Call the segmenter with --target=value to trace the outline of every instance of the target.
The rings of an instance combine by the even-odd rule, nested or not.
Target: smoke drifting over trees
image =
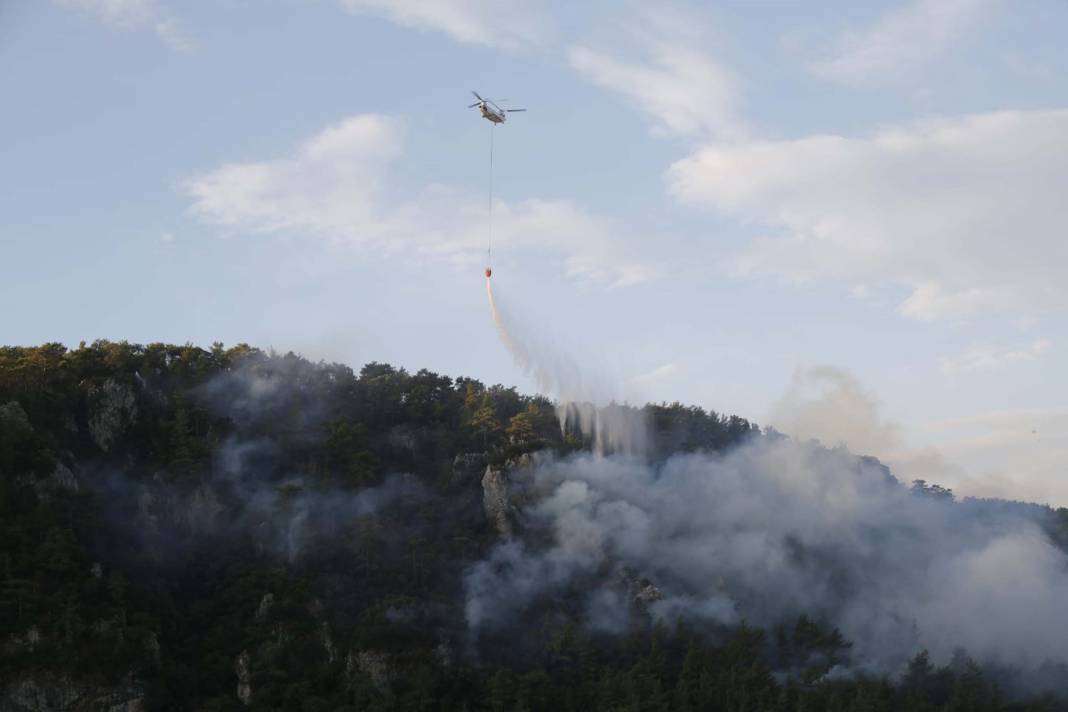
[[[535,541],[549,540],[543,547],[514,541],[500,545],[468,575],[468,621],[476,627],[514,626],[539,600],[568,597],[595,627],[624,633],[641,614],[670,625],[680,618],[693,624],[776,626],[808,613],[838,628],[853,645],[850,663],[865,671],[894,672],[919,650],[927,648],[936,662],[947,663],[958,646],[984,661],[1036,669],[1047,662],[1065,663],[1068,634],[1068,562],[1041,528],[1048,510],[934,496],[901,485],[882,467],[842,451],[761,436],[722,455],[680,455],[654,466],[633,458],[577,455],[562,459],[549,458],[532,469],[516,471],[532,492],[521,514]],[[658,589],[655,597],[636,608],[627,571],[646,579]]]
[[[370,364],[356,374],[347,368],[240,348],[98,343],[70,351],[55,345],[0,350],[0,700],[9,707],[51,689],[112,705],[137,700],[150,708],[463,709],[670,709],[785,709],[898,709],[1002,707],[994,685],[1017,701],[1063,685],[1068,619],[1068,511],[1001,501],[961,500],[934,484],[905,485],[877,460],[759,430],[748,421],[677,404],[634,407],[555,402],[475,381]],[[1060,709],[1053,697],[1033,708]]]

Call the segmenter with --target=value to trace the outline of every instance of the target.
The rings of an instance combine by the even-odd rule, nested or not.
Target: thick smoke
[[[847,450],[770,435],[756,438],[724,454],[679,455],[657,465],[646,462],[639,446],[621,454],[537,458],[533,467],[511,472],[512,490],[520,498],[519,538],[503,542],[466,574],[466,616],[473,635],[495,634],[563,609],[597,629],[618,633],[649,619],[670,623],[681,619],[713,628],[747,622],[763,626],[787,625],[805,613],[836,627],[853,643],[850,664],[853,668],[895,673],[914,654],[926,648],[937,662],[948,662],[960,647],[985,663],[1035,670],[1048,663],[1068,664],[1068,557],[1047,537],[1040,520],[1049,510],[974,500],[959,501],[902,485],[877,460],[855,456]],[[519,364],[551,392],[565,396],[570,372],[511,334],[489,291],[498,330]],[[900,433],[872,418],[855,426],[880,443],[900,444]],[[841,419],[834,402],[826,402],[825,413],[804,412],[804,421]],[[789,401],[803,399],[796,382],[779,413],[799,412]],[[839,390],[851,405],[870,403],[853,387]],[[600,415],[585,413],[584,426],[598,429]],[[821,374],[840,384],[837,371]]]
[[[760,438],[723,456],[687,455],[653,467],[635,458],[585,456],[543,460],[534,468],[514,472],[534,494],[522,511],[523,539],[503,543],[468,573],[466,611],[469,624],[477,634],[513,626],[541,605],[571,601],[593,626],[620,632],[644,615],[670,623],[680,618],[697,623],[776,625],[809,613],[837,626],[853,644],[852,663],[857,667],[891,672],[923,647],[937,660],[948,661],[958,645],[983,661],[1034,669],[1048,660],[1065,662],[1068,632],[1068,557],[1050,542],[1029,509],[928,496],[902,487],[882,466],[846,452],[779,438]]]
[[[821,365],[796,370],[785,393],[773,406],[768,419],[772,426],[798,440],[814,439],[830,446],[843,445],[854,451],[874,456],[887,463],[902,480],[922,479],[933,480],[958,490],[963,484],[968,494],[989,495],[991,491],[944,457],[935,447],[914,447],[908,443],[903,427],[885,417],[875,396],[865,390],[859,380],[847,370],[831,366]]]

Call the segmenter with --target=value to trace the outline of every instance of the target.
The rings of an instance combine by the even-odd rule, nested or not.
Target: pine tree
[[[488,448],[490,438],[500,432],[501,426],[496,415],[496,410],[492,399],[490,395],[487,393],[483,395],[480,406],[474,413],[469,422],[469,424],[477,435],[481,435],[483,442],[483,446]]]

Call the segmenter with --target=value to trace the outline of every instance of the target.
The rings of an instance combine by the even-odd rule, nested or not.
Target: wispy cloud
[[[648,385],[658,383],[669,379],[675,375],[679,370],[677,364],[673,363],[666,363],[650,371],[633,378],[635,382],[642,385]]]
[[[838,38],[825,56],[808,64],[808,69],[814,74],[835,81],[854,84],[902,77],[909,75],[945,51],[976,25],[993,5],[995,0],[915,0],[889,12],[868,28],[849,31]]]
[[[391,168],[404,152],[404,124],[396,118],[367,113],[342,120],[302,142],[290,156],[270,160],[226,164],[184,182],[182,189],[192,201],[191,210],[198,219],[236,232],[279,235],[319,241],[381,253],[408,250],[417,256],[468,263],[480,258],[486,248],[486,207],[484,195],[445,185],[427,184],[408,200],[390,200]],[[568,199],[529,199],[514,203],[494,202],[494,235],[514,253],[528,249],[558,255],[572,277],[617,285],[633,284],[656,276],[657,262],[635,255],[628,247],[644,243],[611,219],[587,212]]]
[[[378,16],[400,25],[421,30],[442,32],[459,42],[512,50],[535,47],[543,44],[551,33],[550,19],[539,3],[533,0],[340,0],[341,7],[353,14]]]
[[[906,316],[928,320],[992,310],[1025,311],[1068,308],[1068,290],[1060,267],[1068,262],[1068,246],[1063,239],[1063,186],[1068,185],[1068,110],[1004,112],[933,121],[884,130],[864,139],[825,135],[782,141],[754,141],[733,145],[708,145],[670,167],[667,177],[671,192],[684,202],[705,205],[740,220],[765,225],[768,235],[746,247],[737,264],[742,272],[776,274],[794,280],[831,279],[847,284],[902,285],[910,291],[898,308]]]
[[[122,30],[132,31],[150,29],[165,43],[175,49],[185,51],[192,48],[192,42],[184,32],[179,21],[168,12],[155,0],[55,0],[59,5],[79,10],[88,13],[110,26]]]
[[[977,346],[970,348],[958,356],[944,356],[939,359],[940,370],[944,373],[953,374],[977,371],[983,371],[1000,369],[1016,363],[1036,361],[1050,349],[1052,343],[1047,339],[1037,339],[1025,348],[1009,350],[998,350],[988,346]]]
[[[699,19],[658,7],[640,14],[618,28],[609,41],[597,45],[581,44],[571,47],[568,53],[569,62],[574,69],[593,83],[620,94],[630,103],[653,118],[656,129],[661,134],[705,138],[737,138],[745,134],[745,126],[738,114],[739,90],[734,75],[707,50],[712,41],[697,29],[702,24]]]

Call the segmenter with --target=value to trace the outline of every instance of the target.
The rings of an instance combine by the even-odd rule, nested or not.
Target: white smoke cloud
[[[870,454],[883,458],[899,453],[905,447],[901,426],[884,419],[876,397],[864,389],[857,378],[844,369],[824,365],[796,370],[784,395],[774,405],[769,416],[770,425],[799,440],[814,439],[829,447],[843,444],[854,452]]]
[[[823,365],[796,370],[785,393],[772,407],[767,419],[771,426],[798,440],[815,440],[828,447],[844,446],[853,452],[874,456],[891,467],[898,477],[906,481],[917,479],[932,480],[968,495],[987,496],[1004,493],[991,490],[988,484],[969,474],[930,444],[920,446],[910,442],[902,426],[886,417],[876,396],[866,390],[858,379],[846,369]]]
[[[515,626],[546,602],[577,601],[578,610],[597,610],[596,626],[622,628],[634,619],[637,595],[626,581],[645,576],[660,590],[643,604],[649,616],[671,622],[677,617],[705,623],[775,625],[805,613],[825,618],[853,642],[853,666],[894,672],[910,656],[927,647],[937,661],[947,661],[958,645],[979,659],[1036,668],[1048,659],[1065,661],[1063,642],[1068,634],[1068,557],[1049,542],[1036,520],[1041,510],[996,506],[974,501],[959,503],[912,493],[871,462],[862,462],[844,450],[829,450],[784,439],[759,439],[722,456],[677,456],[658,468],[633,458],[582,456],[542,461],[532,470],[513,472],[526,489],[528,502],[521,515],[526,542],[547,541],[547,545],[510,541],[468,571],[466,612],[473,634]]]
[[[668,623],[680,618],[698,623],[778,625],[805,613],[826,620],[853,642],[851,664],[858,669],[897,672],[908,658],[926,647],[938,662],[947,662],[959,646],[982,661],[1036,670],[1047,661],[1068,662],[1061,642],[1068,633],[1068,601],[1060,594],[1068,584],[1068,557],[1051,543],[1041,524],[1048,511],[1037,507],[937,498],[911,491],[875,460],[858,458],[844,448],[771,436],[750,440],[726,454],[676,456],[656,466],[635,455],[584,454],[562,459],[540,456],[532,467],[509,474],[513,500],[520,503],[519,538],[504,542],[467,571],[465,612],[473,637],[529,624],[539,613],[563,607],[598,631],[623,632],[643,614]],[[937,452],[907,450],[900,428],[882,418],[877,401],[849,374],[833,367],[801,370],[775,411],[776,424],[800,436],[895,456],[916,479],[939,479],[947,467]],[[558,387],[560,376],[553,360],[528,365]],[[532,358],[529,345],[511,346],[525,364]],[[499,321],[506,343],[515,340]]]
[[[778,430],[800,440],[814,439],[829,447],[844,445],[854,452],[874,455],[891,467],[901,480],[927,479],[951,488],[959,495],[1045,502],[1057,506],[1068,506],[1068,491],[1063,474],[1068,455],[1068,437],[1063,435],[1067,421],[1064,409],[1024,409],[995,412],[934,422],[923,430],[924,444],[916,443],[917,434],[910,438],[903,426],[886,417],[876,396],[865,389],[851,372],[826,365],[796,370],[784,395],[772,406],[766,421]],[[973,367],[992,368],[1000,364],[984,358]],[[1030,351],[1027,357],[1006,355],[1009,362],[1030,359]]]

